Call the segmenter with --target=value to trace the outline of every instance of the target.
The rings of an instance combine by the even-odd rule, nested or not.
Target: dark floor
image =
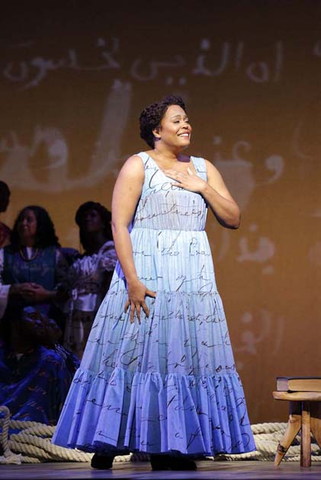
[[[89,463],[63,462],[14,465],[0,465],[0,478],[4,480],[43,480],[48,479],[71,480],[102,479],[138,479],[142,480],[149,479],[199,479],[230,480],[255,479],[259,480],[272,479],[276,480],[293,479],[321,479],[321,462],[314,462],[310,468],[301,468],[298,462],[282,462],[278,468],[274,467],[273,462],[251,461],[224,461],[214,462],[210,460],[197,461],[198,470],[189,473],[185,471],[175,472],[171,471],[155,472],[151,471],[149,462],[115,462],[112,470],[96,470],[91,468]]]

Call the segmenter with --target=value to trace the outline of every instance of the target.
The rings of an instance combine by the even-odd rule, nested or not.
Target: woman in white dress
[[[208,207],[222,226],[236,230],[240,223],[240,211],[215,166],[202,157],[184,155],[183,151],[189,146],[192,129],[181,97],[170,96],[145,108],[140,117],[141,136],[149,146],[149,150],[131,156],[122,167],[114,188],[112,206],[114,240],[119,260],[109,289],[97,313],[79,369],[75,375],[52,440],[54,444],[95,453],[90,464],[95,468],[108,469],[112,467],[114,457],[127,451],[149,453],[153,470],[196,470],[195,456],[244,453],[256,450],[248,416],[244,392],[235,364],[223,304],[216,285],[214,266],[205,228]]]

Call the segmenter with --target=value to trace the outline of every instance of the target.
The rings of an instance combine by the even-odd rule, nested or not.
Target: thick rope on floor
[[[55,430],[55,426],[50,426],[36,422],[26,421],[18,421],[10,419],[10,410],[5,406],[0,406],[0,427],[1,431],[0,438],[0,447],[4,453],[0,457],[0,464],[13,464],[30,463],[53,462],[90,462],[93,454],[83,452],[77,449],[71,449],[58,446],[52,444],[51,439]],[[136,453],[127,455],[114,457],[116,462],[140,461],[149,460],[149,455],[142,453]],[[9,434],[9,429],[14,432]]]
[[[10,420],[10,410],[4,406],[0,406],[0,445],[4,454],[0,458],[0,464],[40,463],[45,462],[90,462],[93,454],[83,452],[77,449],[70,449],[54,445],[50,442],[56,427],[34,422]],[[266,461],[274,461],[277,446],[285,431],[287,423],[264,423],[251,425],[257,450],[250,453],[233,455],[227,454],[207,458],[217,461],[253,460]],[[300,460],[300,438],[298,435],[282,461],[296,462]],[[114,458],[116,462],[142,461],[149,461],[149,455],[145,453],[135,453]],[[321,453],[319,448],[312,437],[311,450],[311,461],[321,461]],[[9,434],[9,429],[15,432]]]

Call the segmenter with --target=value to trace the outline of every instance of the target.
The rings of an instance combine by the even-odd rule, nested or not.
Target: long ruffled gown
[[[131,235],[134,259],[139,279],[151,290],[157,292],[156,298],[145,297],[150,311],[149,319],[143,314],[141,325],[129,322],[129,311],[124,314],[124,306],[128,298],[124,276],[118,263],[109,290],[96,315],[80,367],[76,373],[53,437],[53,443],[90,452],[107,453],[126,450],[153,453],[177,451],[183,454],[212,455],[225,452],[242,453],[255,450],[242,384],[235,367],[223,305],[216,286],[213,262],[205,228],[207,206],[202,196],[171,185],[172,181],[144,151],[140,155],[145,167],[145,179],[141,196],[132,222]],[[191,157],[198,175],[206,181],[206,168],[204,158]]]

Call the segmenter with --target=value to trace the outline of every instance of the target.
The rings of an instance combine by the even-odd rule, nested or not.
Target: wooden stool
[[[273,397],[277,400],[286,400],[290,402],[289,407],[289,418],[287,427],[284,435],[278,446],[274,462],[274,466],[278,466],[301,428],[301,442],[300,463],[302,467],[311,467],[311,431],[320,449],[321,447],[321,392],[314,392],[310,391],[306,392],[299,391],[295,392],[273,391]]]

